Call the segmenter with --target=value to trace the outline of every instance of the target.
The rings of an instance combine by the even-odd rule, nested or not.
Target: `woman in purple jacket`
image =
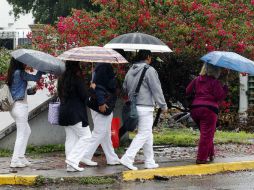
[[[229,88],[225,84],[224,87],[218,79],[222,70],[218,67],[214,66],[210,64],[205,64],[203,67],[199,76],[190,82],[190,83],[186,89],[186,95],[191,94],[194,89],[195,97],[192,103],[191,108],[191,115],[195,122],[199,125],[200,133],[200,138],[198,148],[197,158],[196,163],[199,164],[204,164],[208,163],[208,157],[210,162],[214,160],[214,145],[213,141],[215,132],[218,113],[218,106],[219,102],[225,99]]]

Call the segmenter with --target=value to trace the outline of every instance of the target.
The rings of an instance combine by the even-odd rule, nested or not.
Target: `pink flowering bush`
[[[124,33],[135,32],[143,32],[157,37],[166,43],[173,51],[172,55],[164,54],[158,55],[165,63],[158,63],[154,65],[159,74],[166,99],[181,99],[186,86],[190,80],[189,76],[193,74],[197,75],[201,65],[199,58],[208,52],[216,50],[234,51],[250,59],[254,59],[254,0],[247,0],[209,1],[205,0],[172,0],[168,1],[160,0],[93,0],[93,3],[101,5],[101,11],[97,13],[80,10],[73,10],[69,17],[60,17],[57,23],[53,25],[45,25],[43,33],[35,36],[31,35],[34,47],[41,50],[56,56],[69,49],[75,47],[91,45],[96,45],[103,46],[113,38]],[[234,89],[238,83],[238,77],[232,78],[230,87]],[[124,77],[125,68],[117,69],[119,77]],[[234,105],[239,102],[234,98],[230,102]],[[236,97],[238,93],[236,89],[235,92],[231,97]]]

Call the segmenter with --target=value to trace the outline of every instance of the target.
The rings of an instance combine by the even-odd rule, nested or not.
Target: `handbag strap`
[[[140,77],[139,80],[138,84],[135,90],[134,96],[136,97],[138,94],[143,80],[146,72],[147,70],[150,66],[149,65],[145,65],[142,72]]]

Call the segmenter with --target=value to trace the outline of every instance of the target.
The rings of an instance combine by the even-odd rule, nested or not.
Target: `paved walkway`
[[[254,162],[253,145],[222,145],[217,147],[217,156],[214,163],[203,165],[195,165],[195,154],[196,148],[172,147],[155,147],[155,154],[156,158],[161,168],[149,170],[144,169],[142,151],[137,157],[135,164],[139,169],[138,171],[130,171],[122,165],[112,166],[107,166],[104,155],[103,154],[95,156],[93,160],[99,163],[99,167],[90,167],[84,166],[85,170],[82,172],[66,172],[64,161],[65,157],[63,152],[47,154],[42,154],[35,157],[27,157],[32,162],[32,166],[20,169],[13,169],[9,168],[9,164],[10,158],[4,157],[0,158],[0,184],[27,184],[25,185],[33,184],[37,176],[42,176],[52,178],[77,177],[99,176],[118,175],[122,175],[123,180],[148,179],[152,179],[159,176],[166,177],[184,175],[195,175],[210,174],[228,171],[232,171],[254,169]]]

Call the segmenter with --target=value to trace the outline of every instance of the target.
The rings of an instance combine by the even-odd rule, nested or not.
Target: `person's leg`
[[[106,157],[107,163],[107,164],[112,165],[120,164],[119,159],[117,155],[114,150],[112,143],[111,136],[111,126],[113,115],[113,113],[112,112],[109,116],[103,117],[104,119],[104,126],[106,130],[105,132],[103,141],[101,143],[102,148]]]
[[[64,126],[66,135],[65,144],[65,152],[66,158],[68,157],[72,149],[76,143],[78,139],[78,138],[75,133],[71,126],[66,126],[65,127]]]
[[[209,161],[214,161],[215,154],[214,145],[214,136],[216,131],[216,127],[217,123],[213,129],[212,127],[211,136],[212,140],[210,141],[209,152],[208,157],[209,155]],[[217,121],[218,117],[216,114],[216,119]]]
[[[146,125],[147,133],[148,133],[147,136],[148,136],[147,140],[143,146],[144,153],[145,159],[145,167],[148,168],[157,168],[159,165],[155,163],[154,157],[153,144],[153,135],[152,131],[153,119],[153,112],[150,113],[150,114],[146,116],[146,121],[145,119],[144,125]]]
[[[131,144],[121,159],[121,163],[126,166],[130,169],[136,170],[137,168],[133,166],[134,159],[137,153],[143,146],[151,136],[152,121],[150,118],[151,112],[149,111],[138,111],[139,119],[138,128],[138,132],[134,139],[133,139]]]
[[[28,108],[27,104],[23,104],[18,102],[16,102],[13,107],[11,114],[14,119],[16,123],[17,131],[16,139],[14,148],[13,155],[11,163],[11,167],[23,167],[27,165],[22,162],[22,161],[24,158],[24,156],[27,144],[31,131],[30,127],[28,123]]]
[[[66,126],[64,127],[65,129],[66,138],[65,141],[65,150],[66,160],[69,155],[72,149],[77,141],[78,137],[75,134],[73,130],[70,126]],[[69,171],[73,171],[73,172],[77,170],[75,169],[68,164],[67,163],[66,170]]]
[[[201,113],[200,112],[201,117],[200,124],[200,138],[198,147],[197,162],[201,161],[202,162],[206,162],[212,147],[213,147],[213,141],[215,130],[217,118],[217,115],[213,112],[210,110],[206,108],[202,109],[200,109]]]
[[[74,130],[73,131],[77,137],[77,141],[76,142],[73,146],[72,149],[67,157],[67,161],[68,160],[73,163],[77,165],[78,165],[82,158],[84,153],[84,151],[89,145],[91,137],[91,132],[89,126],[85,127],[82,127],[82,123],[81,122],[73,126],[70,127]]]
[[[81,161],[83,162],[83,160],[91,160],[95,152],[98,147],[102,142],[104,140],[107,129],[105,125],[105,121],[107,120],[107,116],[105,116],[99,113],[92,110],[91,109],[91,113],[94,125],[94,128],[92,132],[92,137],[91,137],[89,145],[85,151],[83,158]],[[86,163],[85,161],[84,163]]]

